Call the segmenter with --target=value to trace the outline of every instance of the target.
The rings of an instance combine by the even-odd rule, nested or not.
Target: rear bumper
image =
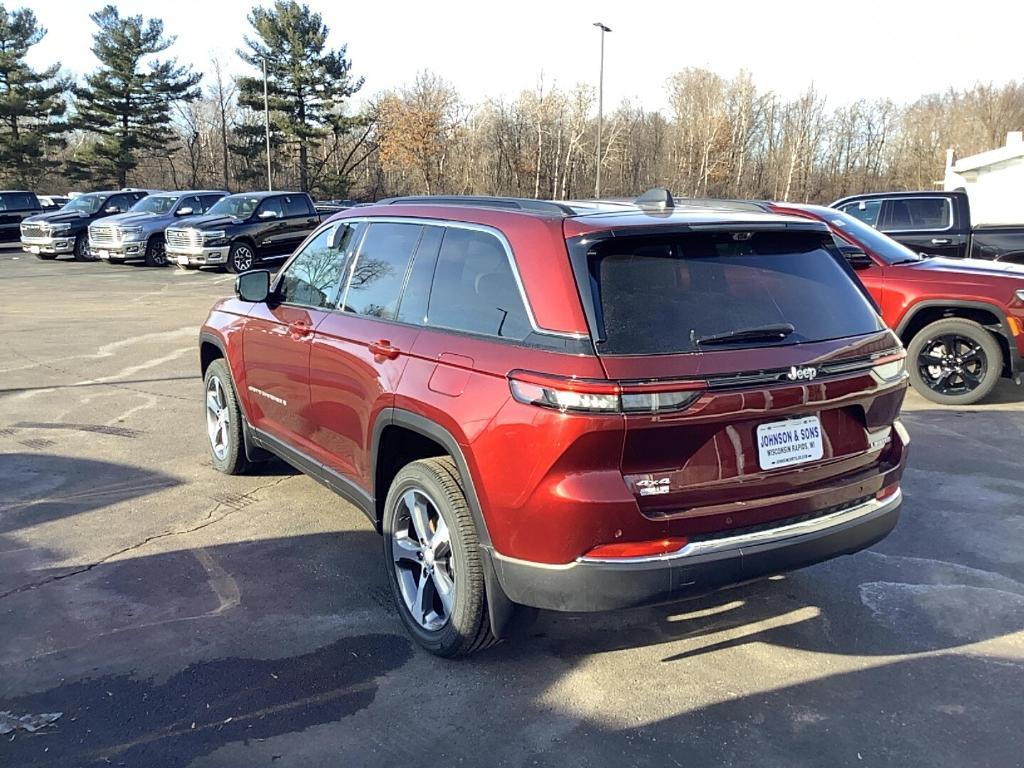
[[[566,565],[548,565],[509,558],[493,553],[493,565],[501,587],[512,602],[548,610],[586,612],[619,609],[666,602],[715,590],[715,588],[792,570],[869,547],[886,536],[897,524],[903,497],[899,490],[882,500],[872,499],[827,515],[770,528],[723,537],[692,541],[683,550],[658,557],[617,561],[580,559]]]

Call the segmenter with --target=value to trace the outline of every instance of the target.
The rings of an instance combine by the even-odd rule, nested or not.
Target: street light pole
[[[604,41],[605,33],[613,31],[601,22],[596,22],[592,25],[600,29],[600,54],[599,87],[598,119],[597,130],[596,167],[595,198],[600,199],[601,193],[602,140],[603,116],[603,81],[604,59]]]
[[[267,169],[267,190],[272,192],[271,140],[270,137],[270,127],[269,106],[268,91],[267,62],[266,57],[262,57],[264,94],[265,120],[266,153]]]

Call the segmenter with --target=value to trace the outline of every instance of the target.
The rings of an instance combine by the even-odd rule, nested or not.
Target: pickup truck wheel
[[[230,249],[228,257],[228,268],[231,272],[240,273],[247,271],[253,268],[255,259],[252,247],[246,243],[233,243]]]
[[[933,402],[946,405],[966,405],[978,402],[990,394],[1001,376],[1003,367],[1002,350],[992,334],[977,322],[960,318],[946,318],[932,323],[920,330],[908,346],[908,366],[911,384],[924,397]]]
[[[211,458],[214,468],[223,473],[232,475],[245,473],[249,465],[245,454],[242,431],[242,417],[228,369],[223,359],[217,359],[210,364],[204,377],[205,405],[205,417]]]
[[[152,267],[161,267],[166,266],[167,262],[165,247],[165,243],[162,235],[158,235],[153,237],[148,241],[145,254],[145,265]]]
[[[93,260],[89,253],[88,248],[87,235],[83,233],[76,237],[73,249],[73,257],[75,261],[88,261]]]
[[[399,614],[410,635],[426,650],[441,657],[464,656],[496,643],[490,629],[483,572],[476,530],[455,464],[448,456],[411,462],[399,471],[388,492],[382,524],[386,567]]]

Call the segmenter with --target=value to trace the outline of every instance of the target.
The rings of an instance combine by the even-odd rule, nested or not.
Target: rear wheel
[[[433,654],[444,657],[464,656],[490,646],[496,642],[490,630],[483,573],[476,530],[455,464],[448,456],[412,462],[400,470],[388,491],[383,522],[385,560],[391,586],[401,619],[416,642]]]
[[[991,393],[1002,374],[1003,362],[1002,351],[994,335],[976,322],[960,318],[947,318],[930,324],[919,331],[908,346],[908,366],[911,383],[920,394],[933,402],[948,405],[967,405],[980,401]]]
[[[241,242],[232,244],[229,252],[227,265],[230,272],[239,273],[247,271],[253,268],[255,261],[255,255],[252,246],[247,243]]]
[[[152,237],[148,242],[145,253],[145,265],[152,267],[164,267],[167,263],[164,238],[160,235]]]
[[[88,250],[87,236],[84,232],[76,237],[73,249],[73,256],[75,261],[87,261],[92,260]]]

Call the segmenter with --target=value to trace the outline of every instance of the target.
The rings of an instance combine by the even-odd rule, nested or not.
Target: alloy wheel
[[[223,385],[218,377],[214,376],[208,380],[206,391],[206,414],[208,434],[212,450],[217,459],[223,461],[227,455],[230,447],[230,413]]]
[[[414,488],[407,491],[398,499],[392,538],[392,551],[393,565],[402,597],[406,607],[416,623],[425,630],[434,631],[442,629],[451,618],[457,587],[456,562],[451,544],[449,528],[435,505],[424,491]]]
[[[233,255],[233,264],[236,272],[244,272],[251,269],[253,262],[253,255],[251,250],[246,246],[243,245],[236,248]]]
[[[922,348],[917,361],[918,369],[922,379],[929,388],[942,395],[962,395],[973,391],[981,386],[988,369],[988,361],[984,349],[975,341],[967,337],[954,334],[946,334],[929,340]]]

